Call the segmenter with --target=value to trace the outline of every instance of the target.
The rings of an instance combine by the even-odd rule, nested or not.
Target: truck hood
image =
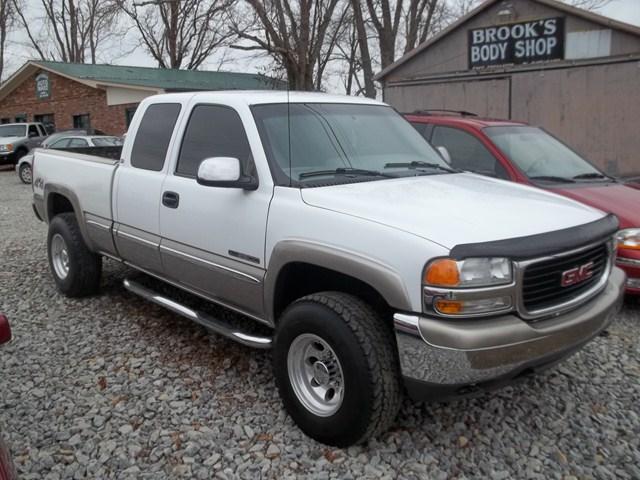
[[[564,229],[598,220],[603,217],[603,213],[580,203],[538,189],[467,173],[461,173],[392,179],[313,188],[301,189],[303,201],[309,205],[334,211],[386,225],[427,239],[450,249],[459,244],[483,242],[520,237]]]
[[[13,136],[9,137],[0,137],[0,144],[5,145],[5,144],[14,143],[18,143],[24,141],[25,137],[20,137]]]
[[[607,184],[600,184],[580,185],[559,189],[549,189],[549,190],[592,206],[608,213],[612,213],[617,216],[620,222],[620,227],[625,228],[640,227],[640,190],[631,187],[620,183],[609,183]]]

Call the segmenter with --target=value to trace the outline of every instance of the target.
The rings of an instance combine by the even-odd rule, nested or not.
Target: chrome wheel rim
[[[289,379],[295,394],[304,407],[316,416],[327,417],[336,413],[342,404],[344,393],[344,378],[342,368],[339,359],[328,343],[318,336],[313,334],[302,334],[295,338],[289,348],[287,362]]]
[[[53,266],[56,274],[60,279],[64,279],[68,276],[69,270],[69,256],[65,240],[60,234],[55,234],[52,239],[51,244],[51,253]]]
[[[24,167],[20,169],[21,175],[23,182],[28,183],[32,183],[32,177],[31,168],[29,167]]]

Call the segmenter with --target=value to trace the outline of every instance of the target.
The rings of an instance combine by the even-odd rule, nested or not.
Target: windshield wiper
[[[568,178],[557,176],[549,176],[544,175],[540,176],[536,176],[528,177],[532,180],[538,180],[555,182],[560,183],[576,183],[575,180]]]
[[[613,179],[607,175],[602,174],[597,172],[592,172],[594,173],[588,173],[577,175],[571,178],[575,179],[573,180],[588,179]]]
[[[451,168],[440,165],[440,164],[421,161],[414,161],[410,162],[388,163],[384,165],[384,169],[391,168],[431,168],[446,171],[452,173],[458,173],[459,171]]]
[[[392,176],[383,173],[375,170],[371,170],[348,167],[341,167],[333,170],[324,170],[312,171],[304,172],[299,175],[299,178],[307,178],[316,176],[339,175],[349,175],[372,176],[377,176],[381,177],[392,178]]]

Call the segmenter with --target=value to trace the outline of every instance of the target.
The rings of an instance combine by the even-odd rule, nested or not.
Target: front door
[[[125,260],[135,266],[156,274],[163,274],[163,269],[159,250],[160,242],[160,229],[159,216],[162,184],[166,176],[167,168],[167,153],[174,128],[181,108],[180,104],[175,103],[151,104],[146,110],[135,135],[134,143],[127,162],[116,171],[114,198],[115,241],[119,255]]]
[[[233,157],[239,159],[244,174],[255,175],[255,166],[252,153],[242,121],[236,110],[226,106],[201,104],[195,106],[187,123],[182,143],[178,151],[175,171],[168,174],[162,188],[163,194],[171,199],[161,206],[160,221],[162,239],[161,256],[168,277],[177,282],[220,303],[260,318],[263,311],[262,288],[265,266],[264,251],[268,208],[273,190],[270,184],[263,182],[254,192],[238,188],[209,187],[197,184],[196,173],[201,160],[212,157]]]

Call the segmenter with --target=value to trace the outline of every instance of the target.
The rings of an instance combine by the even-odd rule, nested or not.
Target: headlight
[[[425,267],[424,284],[441,287],[485,287],[512,283],[512,268],[510,260],[506,258],[471,258],[459,261],[446,258],[442,258],[433,261]]]
[[[4,145],[0,145],[0,151],[7,152],[11,152],[13,149],[13,145],[11,144],[2,144]]]
[[[640,250],[640,228],[632,228],[619,231],[616,236],[617,249]]]
[[[441,258],[433,261],[426,266],[423,279],[425,299],[425,305],[435,313],[448,316],[468,316],[492,314],[509,311],[513,308],[512,284],[513,280],[512,262],[506,258],[471,258],[460,261],[447,258]]]

